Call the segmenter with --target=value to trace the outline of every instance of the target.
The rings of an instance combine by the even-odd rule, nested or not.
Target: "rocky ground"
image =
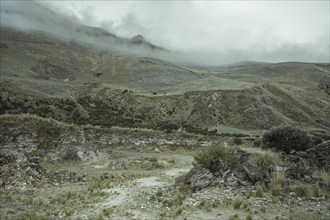
[[[258,180],[251,181],[252,172],[244,179],[241,171],[233,172],[227,177],[215,174],[196,165],[193,156],[196,152],[203,151],[210,145],[218,145],[236,147],[232,138],[212,137],[179,133],[166,133],[147,130],[112,128],[114,129],[88,128],[70,126],[57,129],[66,129],[57,138],[62,141],[45,150],[41,145],[41,133],[31,129],[24,130],[24,122],[20,129],[13,129],[8,121],[2,119],[2,124],[7,126],[1,133],[0,182],[0,219],[329,219],[329,186],[306,168],[298,170],[303,164],[308,165],[309,157],[321,159],[315,161],[327,162],[326,151],[319,153],[321,149],[329,149],[329,144],[309,150],[307,154],[295,152],[288,158],[298,165],[287,167],[288,173],[292,168],[296,174],[299,170],[300,178],[288,175],[285,180],[286,186],[275,192],[271,185],[263,184]],[[252,147],[252,139],[243,139],[238,152],[243,157],[262,150]],[[48,139],[54,132],[49,134]]]

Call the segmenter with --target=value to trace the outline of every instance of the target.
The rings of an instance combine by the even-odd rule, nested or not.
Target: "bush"
[[[198,164],[199,164],[203,167],[209,169],[209,170],[214,172],[221,169],[224,170],[231,169],[235,168],[238,164],[239,161],[235,154],[235,149],[226,147],[221,147],[213,146],[204,151],[199,153],[194,156],[194,158]]]
[[[263,148],[272,148],[277,149],[286,153],[290,153],[291,150],[300,151],[306,150],[310,145],[310,139],[305,131],[301,129],[295,127],[287,126],[277,126],[279,127],[274,127],[269,130],[270,131],[265,132],[262,138]]]

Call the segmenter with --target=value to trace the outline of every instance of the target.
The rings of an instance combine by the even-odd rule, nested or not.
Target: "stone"
[[[214,178],[214,176],[208,169],[202,168],[196,174],[191,177],[191,181],[190,188],[194,191],[206,188],[208,186],[213,182]]]
[[[237,186],[238,184],[238,180],[234,175],[230,175],[227,180],[227,185],[233,187]]]

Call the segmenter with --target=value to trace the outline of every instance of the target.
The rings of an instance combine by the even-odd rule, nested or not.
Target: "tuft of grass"
[[[108,217],[113,213],[113,209],[109,208],[106,208],[102,210],[103,215],[107,217]]]
[[[310,194],[310,189],[309,185],[304,184],[301,184],[293,186],[293,190],[297,193],[298,196],[303,197],[308,197]]]
[[[277,165],[281,165],[282,163],[281,159],[280,158],[277,153],[270,151],[260,151],[254,153],[249,161],[251,164],[255,165],[264,172],[268,172],[271,167]]]
[[[253,218],[251,214],[249,214],[246,216],[246,220],[253,220]]]
[[[159,188],[156,193],[155,196],[160,197],[163,195],[163,191]]]
[[[267,212],[266,211],[266,210],[265,206],[261,206],[263,207],[260,207],[260,211],[263,213]]]
[[[239,161],[235,154],[236,149],[226,147],[218,146],[211,146],[205,151],[203,151],[195,155],[194,158],[196,162],[205,168],[209,169],[210,171],[214,171],[218,170],[219,166],[219,164],[224,164],[228,168],[232,169],[236,167],[239,163]]]
[[[256,196],[259,197],[263,197],[264,193],[264,190],[262,186],[260,185],[259,184],[256,188]]]
[[[244,200],[241,198],[237,198],[233,201],[233,205],[234,209],[239,209],[243,203]]]
[[[162,202],[162,203],[168,207],[175,207],[179,206],[183,204],[183,200],[187,197],[183,194],[178,194],[172,199],[164,199],[166,200],[159,199],[158,201]]]
[[[96,217],[96,220],[104,220],[104,217],[101,215],[100,215]]]
[[[294,198],[292,198],[289,202],[290,205],[296,205],[297,204],[297,200]]]
[[[274,196],[278,196],[278,195],[282,189],[284,185],[285,181],[285,176],[284,172],[277,172],[273,178],[271,182],[271,194]]]
[[[320,186],[318,185],[320,184],[315,184],[315,185],[311,187],[312,193],[313,196],[316,197],[320,197],[324,195],[324,194]]]
[[[228,220],[235,220],[239,218],[239,215],[238,214],[234,214],[234,215],[229,216]]]
[[[178,185],[179,192],[180,191],[181,192],[185,192],[189,191],[190,188],[189,184],[182,182]]]
[[[326,170],[319,170],[321,171],[317,171],[313,173],[313,177],[319,178],[321,179],[323,184],[328,187],[330,187],[330,173],[325,171]]]
[[[248,199],[251,197],[252,193],[251,189],[248,189],[245,193],[245,197]]]
[[[199,204],[198,206],[200,207],[204,207],[206,205],[206,201],[204,200],[202,200]]]
[[[177,216],[182,214],[183,210],[183,208],[180,208],[176,210],[175,215]]]
[[[272,196],[278,196],[280,192],[282,189],[283,188],[279,185],[272,183],[271,186],[271,192]]]

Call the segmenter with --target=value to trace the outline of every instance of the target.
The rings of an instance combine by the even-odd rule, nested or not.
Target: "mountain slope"
[[[276,64],[247,62],[229,66],[197,68],[175,64],[149,57],[125,54],[118,51],[101,50],[93,45],[55,37],[39,31],[21,31],[6,27],[1,27],[1,70],[1,88],[0,113],[29,113],[73,123],[109,126],[143,127],[157,129],[181,128],[188,131],[205,133],[209,130],[215,130],[219,133],[255,133],[279,124],[290,124],[299,126],[326,136],[329,131],[329,111],[330,107],[328,90],[329,86],[329,64],[295,63],[280,63]]]

